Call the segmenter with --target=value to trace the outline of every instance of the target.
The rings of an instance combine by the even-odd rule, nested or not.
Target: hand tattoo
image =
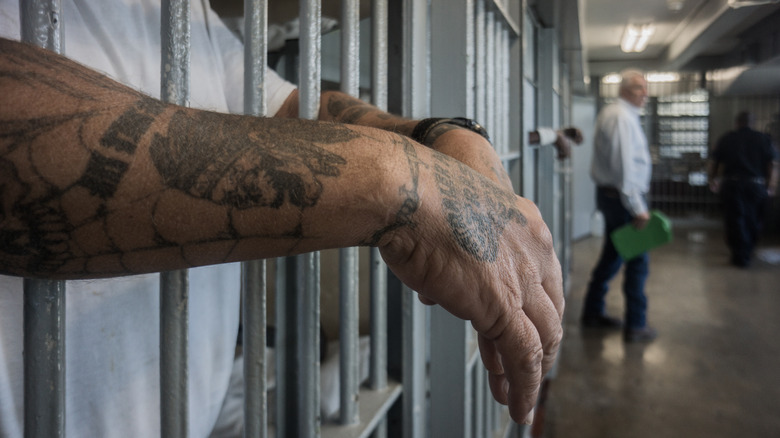
[[[442,205],[447,216],[447,221],[455,239],[461,248],[480,261],[491,262],[495,261],[498,253],[499,241],[506,226],[510,221],[526,225],[528,221],[523,214],[513,206],[515,201],[512,194],[499,189],[482,176],[467,170],[459,163],[455,163],[455,167],[450,166],[454,161],[437,154],[435,158],[434,170],[437,186],[442,197]]]

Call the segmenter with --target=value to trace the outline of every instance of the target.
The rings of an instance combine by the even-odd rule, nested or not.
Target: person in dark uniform
[[[741,267],[748,267],[760,231],[764,205],[768,196],[773,196],[777,181],[777,168],[778,154],[773,146],[769,136],[753,129],[753,116],[750,112],[744,111],[738,114],[736,120],[737,129],[721,136],[712,154],[709,169],[710,189],[716,193],[720,193],[724,213],[726,240],[731,252],[731,264]],[[722,167],[722,178],[717,177]]]

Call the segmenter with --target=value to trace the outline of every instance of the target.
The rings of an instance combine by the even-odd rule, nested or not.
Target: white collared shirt
[[[647,141],[640,120],[640,109],[620,97],[618,101],[607,106],[598,114],[594,138],[594,150],[591,167],[591,177],[598,186],[614,187],[620,191],[622,204],[634,216],[649,211],[644,196],[649,190],[652,164]]]

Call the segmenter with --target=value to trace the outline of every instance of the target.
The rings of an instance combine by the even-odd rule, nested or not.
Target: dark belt
[[[609,186],[597,186],[597,189],[601,194],[606,195],[612,197],[619,197],[621,193],[617,188]]]

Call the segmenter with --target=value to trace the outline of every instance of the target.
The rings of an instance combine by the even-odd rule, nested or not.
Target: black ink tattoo
[[[96,152],[92,152],[85,171],[78,183],[80,185],[88,189],[91,194],[106,199],[113,196],[123,177],[129,166],[126,162],[117,159],[106,157]]]
[[[412,218],[419,207],[420,202],[419,193],[419,180],[420,166],[427,166],[419,158],[413,145],[406,137],[401,137],[398,141],[402,146],[406,155],[410,173],[410,179],[409,184],[405,184],[399,188],[399,192],[403,197],[403,201],[401,206],[395,216],[395,220],[389,225],[375,232],[368,241],[361,243],[361,245],[372,246],[376,246],[384,235],[387,233],[405,226],[414,228],[416,225]]]
[[[147,131],[155,119],[164,109],[164,105],[160,102],[149,99],[143,99],[133,108],[127,111],[111,124],[101,139],[101,145],[125,153],[130,154],[134,153],[138,145],[139,140]]]
[[[358,100],[335,98],[328,99],[327,110],[329,114],[338,120],[343,123],[354,124],[364,116],[369,113],[376,112],[375,108]]]
[[[435,179],[442,198],[442,205],[447,215],[447,220],[454,237],[460,247],[480,261],[491,262],[495,261],[498,253],[499,240],[508,222],[516,222],[526,226],[527,220],[523,214],[513,206],[514,202],[512,195],[497,188],[478,175],[471,172],[459,172],[455,176],[445,162],[445,158],[438,154],[434,157],[438,161],[434,166]]]
[[[206,113],[187,114],[181,111],[172,116],[167,135],[155,134],[150,150],[150,155],[165,184],[199,198],[207,199],[217,204],[242,209],[261,206],[279,208],[288,203],[300,209],[316,205],[322,193],[321,177],[339,177],[339,168],[347,162],[341,157],[315,145],[345,142],[357,138],[357,134],[349,129],[332,125],[330,129],[320,129],[302,121],[290,120],[282,127],[264,127],[250,119],[225,115],[219,116],[232,119],[230,124],[215,124],[213,116]],[[271,146],[263,147],[257,143],[261,139]],[[223,131],[228,125],[231,132]]]

